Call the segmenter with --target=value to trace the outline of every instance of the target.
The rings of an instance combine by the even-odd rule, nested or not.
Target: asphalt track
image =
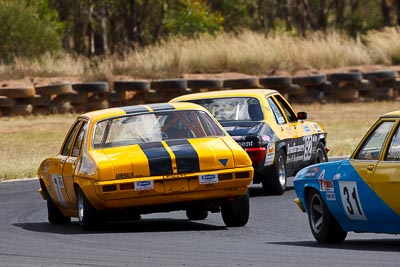
[[[251,211],[249,224],[241,228],[225,228],[220,214],[211,214],[205,221],[193,222],[186,220],[184,212],[161,213],[143,216],[140,221],[109,224],[94,232],[82,231],[75,219],[71,225],[63,226],[50,225],[47,221],[46,204],[37,193],[38,181],[34,179],[0,183],[0,266],[186,266],[379,266],[400,266],[400,240],[398,236],[381,234],[360,234],[350,233],[343,244],[335,245],[320,245],[315,242],[309,229],[306,215],[300,212],[293,202],[295,194],[291,188],[282,196],[266,196],[259,185],[251,186]]]

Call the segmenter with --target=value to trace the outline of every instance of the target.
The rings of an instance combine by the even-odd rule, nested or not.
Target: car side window
[[[388,152],[385,158],[386,161],[400,161],[400,127],[398,127],[395,133],[392,137],[388,151]]]
[[[277,105],[272,98],[267,98],[268,103],[271,108],[274,115],[275,119],[277,123],[277,124],[281,125],[286,123],[285,119],[282,113],[278,107]]]
[[[61,155],[68,156],[70,155],[71,150],[76,134],[79,129],[82,122],[80,121],[76,121],[69,133],[69,134],[66,139],[66,140],[62,149]]]
[[[85,134],[87,126],[87,124],[85,121],[80,129],[73,147],[72,155],[70,156],[75,157],[77,157],[79,155],[81,148],[83,140],[83,138]]]
[[[276,95],[274,96],[278,103],[282,108],[286,116],[289,121],[289,122],[293,122],[297,121],[297,117],[295,113],[291,107],[289,105],[283,98],[283,97],[279,95]]]
[[[395,122],[391,121],[384,121],[377,127],[375,129],[369,136],[362,146],[362,147],[357,154],[355,158],[355,159],[364,160],[378,160],[383,146],[388,134],[392,128]]]

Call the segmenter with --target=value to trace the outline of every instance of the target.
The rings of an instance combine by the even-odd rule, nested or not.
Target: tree
[[[27,57],[29,58],[38,56],[47,52],[53,52],[61,49],[62,24],[55,20],[51,12],[47,13],[40,13],[44,10],[39,10],[35,4],[27,5],[22,1],[0,1],[0,34],[1,38],[0,47],[0,59],[4,62],[10,62],[16,57]]]
[[[223,30],[222,26],[223,18],[218,12],[212,12],[206,3],[202,1],[198,0],[193,1],[189,0],[183,0],[178,2],[176,8],[170,9],[167,15],[166,20],[166,29],[172,34],[177,35],[188,36],[190,37],[202,33],[215,33]]]

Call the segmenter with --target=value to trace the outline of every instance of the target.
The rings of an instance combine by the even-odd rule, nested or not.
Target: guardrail
[[[320,73],[304,76],[273,76],[227,79],[174,79],[152,80],[117,80],[110,84],[106,82],[63,83],[38,86],[14,87],[4,86],[0,87],[0,116],[63,113],[75,112],[80,113],[104,108],[148,103],[165,102],[177,96],[190,93],[217,90],[249,88],[267,88],[277,90],[293,103],[374,101],[379,100],[398,100],[400,96],[400,78],[398,72],[391,70],[382,70],[362,73],[358,71],[330,73],[328,74]]]

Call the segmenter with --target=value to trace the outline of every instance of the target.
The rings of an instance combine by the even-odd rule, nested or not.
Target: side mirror
[[[297,114],[298,120],[306,120],[307,118],[307,113],[305,112],[298,112]]]

